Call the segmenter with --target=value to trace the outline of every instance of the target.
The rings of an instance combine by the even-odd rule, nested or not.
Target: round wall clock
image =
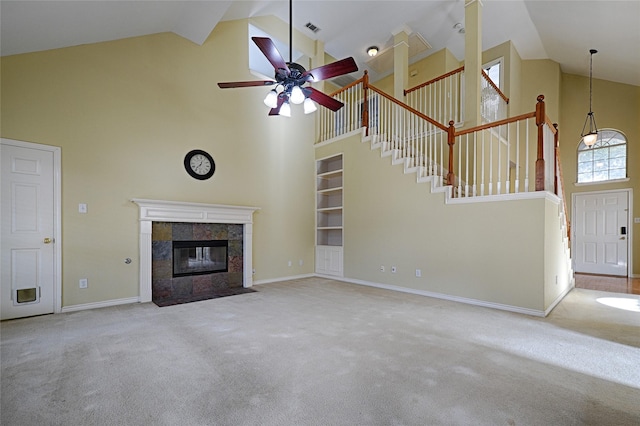
[[[200,180],[205,180],[211,178],[215,171],[215,163],[211,155],[203,150],[193,150],[186,154],[184,161],[184,165],[188,174],[194,178]]]

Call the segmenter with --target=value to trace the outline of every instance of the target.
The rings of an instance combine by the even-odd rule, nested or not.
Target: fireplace
[[[223,224],[164,222],[157,221],[152,223],[152,301],[159,306],[165,306],[220,297],[224,295],[243,293],[243,224]]]
[[[213,273],[228,272],[228,240],[209,240],[207,241],[173,241],[173,277],[210,274]]]
[[[185,291],[190,287],[201,291],[203,283],[209,276],[214,286],[227,274],[234,274],[229,278],[234,284],[247,289],[253,285],[252,268],[253,213],[260,208],[252,207],[141,199],[132,199],[139,207],[140,232],[139,236],[140,258],[139,301],[143,303],[152,301],[152,271],[162,270],[169,273],[164,277],[168,280],[176,280],[177,287]],[[152,253],[158,250],[166,256],[172,256],[172,247],[171,243],[173,239],[186,241],[197,240],[228,239],[228,258],[235,257],[234,261],[228,260],[228,271],[224,273],[215,273],[185,277],[172,278],[172,265],[165,263],[154,263]],[[152,241],[152,229],[159,225],[164,227],[177,225],[176,238],[165,238],[161,241]],[[226,237],[222,237],[218,232],[223,225],[239,225],[232,230],[230,239],[228,228]],[[195,230],[190,235],[188,225],[193,225]],[[208,234],[207,226],[215,226],[211,230],[211,235]]]

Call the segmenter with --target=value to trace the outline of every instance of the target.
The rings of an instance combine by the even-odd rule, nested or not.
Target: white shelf
[[[334,156],[322,159],[316,161],[316,256],[316,273],[343,276],[343,158],[342,153]]]

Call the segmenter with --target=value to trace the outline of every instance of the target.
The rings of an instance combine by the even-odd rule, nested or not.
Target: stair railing
[[[447,73],[414,87],[404,91],[406,103],[413,108],[441,123],[447,123],[450,121],[457,123],[462,123],[464,112],[463,101],[464,97],[463,93],[464,87],[464,66]]]
[[[484,70],[482,70],[481,87],[481,106],[480,104],[481,115],[483,122],[493,122],[507,118],[507,108],[509,100],[501,90],[496,85]]]
[[[406,168],[420,168],[420,177],[432,176],[437,177],[437,185],[443,185],[447,170],[441,166],[448,160],[448,152],[446,148],[448,128],[428,116],[382,91],[374,86],[369,86],[369,134],[375,142],[381,144],[383,152],[391,151],[395,161],[404,161]]]
[[[568,213],[564,188],[564,181],[562,167],[560,157],[558,123],[553,123],[553,128],[555,129],[554,138],[554,143],[555,169],[555,194],[559,196],[562,200],[563,204],[562,214],[564,215],[564,218],[568,241],[571,239],[571,225],[567,213]]]
[[[439,184],[453,186],[453,197],[467,197],[496,195],[544,190],[553,192],[564,199],[559,174],[559,161],[555,156],[558,134],[557,127],[552,124],[545,112],[544,96],[538,96],[535,111],[456,132],[454,120],[450,120],[448,127],[413,107],[396,99],[368,83],[368,76],[365,71],[364,77],[330,95],[343,102],[345,106],[336,113],[323,108],[320,124],[320,142],[363,128],[378,143],[382,145],[383,152],[392,150],[395,160],[403,160],[408,168],[420,168],[420,177],[435,176]]]
[[[365,70],[364,76],[339,90],[328,95],[340,101],[345,105],[341,109],[335,112],[326,108],[319,108],[320,116],[318,142],[326,141],[364,127],[368,126],[367,96],[368,82],[368,75]]]
[[[557,142],[557,129],[550,121],[545,113],[544,95],[537,98],[536,111],[456,132],[450,121],[448,144],[449,148],[449,171],[447,183],[454,187],[454,196],[467,197],[504,194],[544,190],[557,193],[558,183],[555,149]],[[535,163],[529,160],[535,150],[536,156]],[[530,184],[532,172],[535,173],[533,188]]]

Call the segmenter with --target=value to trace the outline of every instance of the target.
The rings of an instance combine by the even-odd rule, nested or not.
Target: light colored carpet
[[[595,298],[610,294],[574,289],[547,319],[543,319],[423,297],[316,278],[256,286],[259,292],[163,308],[147,303],[8,321],[1,323],[1,425],[541,425],[640,425],[640,314],[600,305]]]

